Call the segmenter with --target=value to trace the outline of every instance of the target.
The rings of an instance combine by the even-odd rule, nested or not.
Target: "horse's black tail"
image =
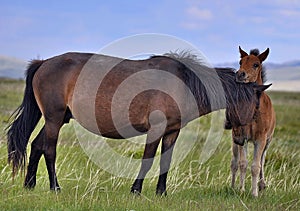
[[[32,83],[34,75],[39,68],[43,62],[42,60],[33,60],[27,69],[26,76],[26,85],[24,93],[24,97],[22,103],[13,114],[11,117],[15,120],[10,124],[7,134],[8,140],[8,161],[13,167],[13,175],[15,175],[19,169],[24,169],[26,162],[26,149],[30,136],[37,124],[41,117],[41,112],[37,104],[36,100],[34,96],[33,87]]]

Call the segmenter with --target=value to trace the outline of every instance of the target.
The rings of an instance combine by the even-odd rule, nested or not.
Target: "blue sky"
[[[214,1],[208,0],[188,0],[184,1],[166,0],[139,1],[135,0],[121,1],[114,0],[100,1],[70,1],[64,0],[56,1],[10,0],[6,1],[0,0],[0,55],[12,56],[27,61],[39,57],[43,59],[69,51],[96,52],[107,44],[123,37],[141,33],[162,33],[178,37],[191,43],[201,50],[211,62],[217,63],[237,61],[239,56],[238,49],[239,44],[248,51],[252,48],[258,48],[262,51],[269,46],[271,51],[268,61],[273,62],[282,62],[291,60],[300,59],[300,0],[253,0],[249,1],[219,0]]]

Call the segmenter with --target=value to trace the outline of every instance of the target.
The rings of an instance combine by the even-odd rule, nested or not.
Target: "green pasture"
[[[91,161],[82,149],[76,137],[72,123],[63,127],[60,134],[57,156],[57,175],[61,188],[61,192],[53,192],[49,190],[49,182],[44,160],[42,159],[39,166],[37,177],[37,187],[33,190],[27,190],[23,188],[24,174],[20,173],[12,180],[11,168],[7,163],[7,153],[5,129],[8,125],[9,116],[21,102],[24,88],[24,82],[5,79],[0,79],[0,210],[133,210],[264,210],[300,210],[300,93],[274,92],[269,92],[276,110],[277,122],[274,138],[267,153],[265,170],[267,189],[259,194],[259,198],[253,198],[250,191],[251,187],[251,177],[250,169],[252,157],[253,146],[249,143],[249,163],[246,184],[246,193],[241,193],[238,188],[232,189],[230,185],[231,136],[230,131],[225,131],[215,152],[205,164],[199,164],[199,157],[205,141],[210,125],[211,115],[205,116],[186,126],[193,130],[196,124],[200,124],[199,136],[192,149],[183,161],[172,169],[169,174],[167,184],[168,195],[164,197],[155,196],[157,177],[145,179],[141,196],[130,195],[130,187],[135,179],[121,178],[104,171]],[[125,156],[138,158],[142,156],[143,146],[134,148],[125,141],[119,140],[108,143],[118,152]],[[32,138],[39,131],[35,130]],[[30,153],[30,144],[27,151]]]

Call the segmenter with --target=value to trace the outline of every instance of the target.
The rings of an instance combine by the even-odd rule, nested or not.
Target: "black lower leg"
[[[160,174],[159,179],[157,184],[156,193],[158,195],[167,195],[166,190],[166,185],[167,177],[170,166],[173,151],[176,140],[179,134],[179,129],[178,131],[174,131],[174,132],[164,136],[162,142],[162,151],[160,163]]]
[[[142,163],[142,165],[139,174],[137,178],[133,184],[131,188],[131,192],[133,193],[140,194],[142,190],[142,187],[144,179],[145,178],[147,173],[150,169],[153,163],[154,156],[151,158],[143,158]]]
[[[24,187],[27,188],[34,188],[36,184],[36,175],[39,161],[42,155],[43,154],[39,151],[34,153],[33,152],[30,156],[30,159],[29,164],[27,169],[27,173],[25,178]]]
[[[44,155],[48,172],[50,184],[50,190],[52,190],[56,191],[60,190],[60,187],[57,180],[56,173],[55,165],[56,159],[56,153],[57,141],[60,128],[62,124],[57,123],[60,121],[46,121],[45,128],[46,139],[44,150]]]
[[[162,174],[159,177],[158,184],[157,182],[156,194],[159,195],[167,195],[166,188],[167,174],[168,174],[167,172]]]
[[[44,155],[45,157],[46,164],[48,172],[50,184],[50,190],[56,191],[60,190],[60,187],[57,180],[55,168],[56,150],[56,145],[54,149],[55,150],[47,150]]]
[[[38,135],[32,143],[31,147],[31,151],[30,155],[29,162],[27,169],[27,173],[25,178],[24,185],[25,188],[34,188],[36,184],[36,175],[39,161],[43,153],[42,149],[44,132],[44,127],[39,133]]]
[[[131,188],[131,193],[137,194],[138,195],[140,194],[142,190],[142,186],[143,182],[144,179],[136,179]]]
[[[131,188],[131,192],[133,193],[140,194],[142,190],[142,186],[144,179],[146,175],[150,169],[153,163],[154,157],[158,147],[160,140],[160,138],[154,141],[151,138],[148,133],[145,148],[142,163],[141,168],[137,178],[133,184]]]

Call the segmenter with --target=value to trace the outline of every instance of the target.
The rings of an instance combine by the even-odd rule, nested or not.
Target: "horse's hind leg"
[[[160,142],[161,137],[157,138],[155,135],[156,139],[152,138],[153,134],[149,133],[148,132],[146,143],[142,161],[142,164],[138,175],[136,179],[131,188],[131,192],[136,194],[140,194],[142,190],[142,186],[144,179],[146,175],[150,169],[153,163],[155,154],[157,150],[157,148]]]
[[[45,159],[49,177],[50,185],[50,189],[53,190],[60,190],[60,188],[57,180],[55,167],[56,155],[56,150],[57,142],[59,131],[62,125],[64,116],[62,114],[62,119],[57,121],[54,120],[50,120],[52,121],[46,119],[45,126],[45,136],[44,155]]]
[[[27,170],[26,179],[25,177],[24,187],[27,188],[34,188],[36,184],[36,175],[39,161],[43,153],[43,148],[44,130],[45,132],[44,127],[43,127],[37,136],[34,140],[31,145],[31,149],[28,167]]]
[[[158,195],[162,195],[165,194],[166,196],[166,185],[167,175],[169,170],[173,152],[174,146],[180,130],[178,130],[174,132],[164,136],[162,142],[162,147],[160,165],[160,174],[156,190],[156,194]]]
[[[231,167],[232,179],[231,183],[231,187],[234,188],[236,179],[236,174],[238,169],[239,155],[239,149],[237,144],[233,143],[232,148],[232,154]]]
[[[45,118],[46,120],[45,124],[37,136],[34,140],[31,145],[31,149],[28,167],[24,185],[27,188],[34,188],[36,184],[36,175],[39,161],[42,155],[44,155],[47,167],[50,183],[50,190],[58,190],[60,189],[59,185],[57,181],[55,169],[56,149],[58,134],[61,127],[63,123],[67,123],[71,117],[68,113],[58,112],[54,115],[57,117],[49,119],[50,118]]]

